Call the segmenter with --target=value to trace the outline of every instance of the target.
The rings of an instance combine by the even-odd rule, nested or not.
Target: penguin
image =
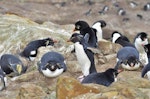
[[[118,15],[122,16],[126,15],[126,11],[122,8],[119,8],[118,11]]]
[[[146,11],[150,10],[150,3],[148,3],[144,5],[143,10]]]
[[[148,44],[144,46],[145,49],[147,53],[148,59],[149,61],[147,65],[143,67],[141,74],[141,76],[143,79],[146,75],[149,81],[150,79],[150,44]]]
[[[120,68],[120,64],[121,66],[121,67],[127,70],[135,70],[139,69],[139,68],[141,64],[140,60],[139,59],[139,53],[136,48],[128,46],[126,47],[124,47],[120,49],[117,53],[117,62],[115,68],[116,69]]]
[[[105,14],[109,9],[109,7],[105,5],[101,11],[98,12],[101,14]]]
[[[5,73],[1,68],[0,66],[0,91],[4,90],[6,88],[7,78]]]
[[[137,34],[134,39],[134,44],[137,50],[139,51],[140,55],[140,60],[144,66],[148,64],[148,59],[146,51],[145,53],[144,45],[148,44],[148,40],[147,33],[143,32],[141,32]]]
[[[134,44],[130,43],[130,40],[128,38],[117,31],[114,31],[111,36],[112,40],[113,43],[117,43],[121,45],[122,47],[131,46],[129,47],[134,47],[135,48]]]
[[[4,71],[6,75],[13,73],[15,74],[12,76],[18,76],[26,72],[27,68],[27,66],[24,66],[21,60],[17,57],[11,54],[5,54],[1,56],[0,61],[0,65],[2,70]]]
[[[43,74],[44,76],[49,77],[56,77],[58,76],[67,70],[67,68],[64,57],[59,53],[58,52],[50,51],[52,52],[48,52],[44,54],[41,58],[42,59],[38,62],[37,66],[38,64],[38,68],[39,72]]]
[[[144,46],[145,51],[147,54],[148,59],[150,59],[150,43],[145,45]]]
[[[146,75],[149,81],[150,79],[150,60],[149,58],[149,63],[145,66],[143,68],[141,73],[141,77],[144,78]]]
[[[102,38],[103,40],[103,37],[102,28],[106,27],[106,22],[104,20],[101,20],[94,22],[92,26],[92,27],[96,34],[98,40],[99,42]]]
[[[89,9],[88,11],[84,13],[84,15],[89,16],[91,14],[92,10],[93,9]]]
[[[31,42],[27,44],[27,45],[24,49],[20,54],[22,56],[29,59],[31,61],[33,61],[37,55],[38,53],[38,48],[44,46],[45,46],[45,47],[50,45],[53,46],[56,41],[55,41],[50,38],[46,38],[44,39],[31,41]]]
[[[134,8],[138,6],[138,4],[136,2],[132,1],[129,3],[132,8]]]
[[[80,34],[84,36],[86,35],[84,34],[88,35],[87,34],[89,35],[89,40],[88,41],[89,45],[93,47],[97,47],[98,46],[97,42],[97,38],[96,34],[93,30],[88,24],[87,22],[83,21],[78,21],[75,23],[75,27],[74,31],[80,31]]]
[[[81,83],[84,84],[89,83],[93,83],[102,85],[107,86],[107,87],[111,85],[112,83],[117,81],[117,75],[122,71],[118,70],[112,68],[107,69],[106,71],[98,73],[94,73],[90,74],[83,79]]]
[[[81,70],[83,74],[83,76],[81,76],[81,80],[82,79],[86,76],[92,73],[98,72],[97,71],[95,67],[94,57],[94,53],[89,49],[87,48],[91,46],[89,46],[87,40],[88,42],[88,37],[86,36],[83,37],[83,35],[76,33],[72,34],[72,35],[68,41],[70,41],[74,43],[75,49],[75,53],[78,61],[81,67]],[[80,77],[79,78],[80,80]]]

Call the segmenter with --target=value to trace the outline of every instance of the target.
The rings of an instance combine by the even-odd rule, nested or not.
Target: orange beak
[[[53,40],[54,44],[55,43],[59,42],[57,40]]]
[[[73,32],[75,32],[77,30],[74,28]]]
[[[117,70],[119,74],[120,73],[124,70],[122,69],[119,69]]]

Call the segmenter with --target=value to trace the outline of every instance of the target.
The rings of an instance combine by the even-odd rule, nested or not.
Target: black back
[[[94,83],[106,86],[108,86],[113,83],[115,79],[114,76],[115,74],[116,78],[118,74],[117,70],[113,69],[109,68],[111,69],[109,69],[104,72],[98,73],[94,73],[90,74],[83,79],[82,83]]]

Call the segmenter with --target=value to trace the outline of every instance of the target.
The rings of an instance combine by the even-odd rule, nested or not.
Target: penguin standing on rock
[[[117,43],[121,45],[122,47],[131,46],[129,47],[134,47],[135,48],[134,44],[130,43],[129,39],[128,38],[117,31],[114,31],[111,36],[112,37],[112,41],[113,43]]]
[[[0,66],[0,91],[4,90],[6,87],[7,77],[6,79],[5,72],[3,72],[3,71]]]
[[[103,85],[108,87],[109,86],[114,82],[117,81],[117,75],[122,71],[118,70],[111,68],[110,68],[108,69],[104,72],[98,73],[94,73],[90,74],[83,79],[82,82],[84,84],[89,83],[93,83]]]
[[[139,53],[136,48],[130,47],[124,47],[120,49],[117,53],[117,63],[115,67],[115,69],[118,69],[121,64],[122,68],[126,69],[127,70],[136,70],[140,67],[141,63],[139,60]]]
[[[8,74],[12,74],[10,73],[15,74],[12,76],[18,76],[26,72],[27,68],[28,67],[24,66],[21,60],[15,56],[10,54],[5,54],[1,56],[0,63],[1,69],[5,72],[6,76]]]
[[[80,34],[84,36],[87,35],[89,35],[89,37],[88,41],[89,45],[93,47],[97,47],[98,46],[97,43],[97,38],[96,34],[93,30],[88,24],[87,22],[83,21],[78,21],[75,23],[75,27],[74,31],[80,31]]]
[[[104,20],[100,20],[95,22],[94,23],[92,26],[92,27],[96,34],[98,40],[99,42],[102,38],[103,40],[103,37],[102,28],[106,27],[106,22]]]
[[[39,63],[38,64],[38,68],[39,72],[43,74],[44,76],[49,77],[57,77],[58,76],[67,70],[67,69],[64,57],[59,53],[55,52],[51,51],[53,52],[48,52],[43,55]]]
[[[86,36],[83,37],[83,35],[76,33],[74,33],[71,37],[69,41],[73,42],[75,47],[75,53],[78,61],[81,67],[81,70],[83,74],[84,75],[78,78],[81,79],[79,78],[83,79],[83,77],[95,72],[97,72],[95,66],[94,57],[94,53],[89,49],[87,48],[91,46],[88,45],[88,37]]]
[[[38,53],[38,48],[43,46],[44,47],[49,46],[49,45],[53,46],[56,41],[55,41],[50,38],[45,38],[47,39],[44,39],[32,41],[28,44],[27,45],[23,51],[22,51],[20,55],[27,58],[31,61],[33,61],[37,55]]]
[[[148,59],[146,51],[145,53],[144,45],[147,45],[148,43],[147,33],[143,32],[141,32],[137,34],[134,39],[134,44],[136,48],[139,52],[140,56],[140,61],[141,61],[143,65],[147,65],[148,63]]]

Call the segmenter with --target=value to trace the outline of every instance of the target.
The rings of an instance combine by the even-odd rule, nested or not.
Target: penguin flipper
[[[118,70],[118,69],[122,62],[122,60],[119,60],[116,64],[114,68],[114,69]]]
[[[90,35],[87,33],[86,33],[84,37],[85,42],[88,43]]]

